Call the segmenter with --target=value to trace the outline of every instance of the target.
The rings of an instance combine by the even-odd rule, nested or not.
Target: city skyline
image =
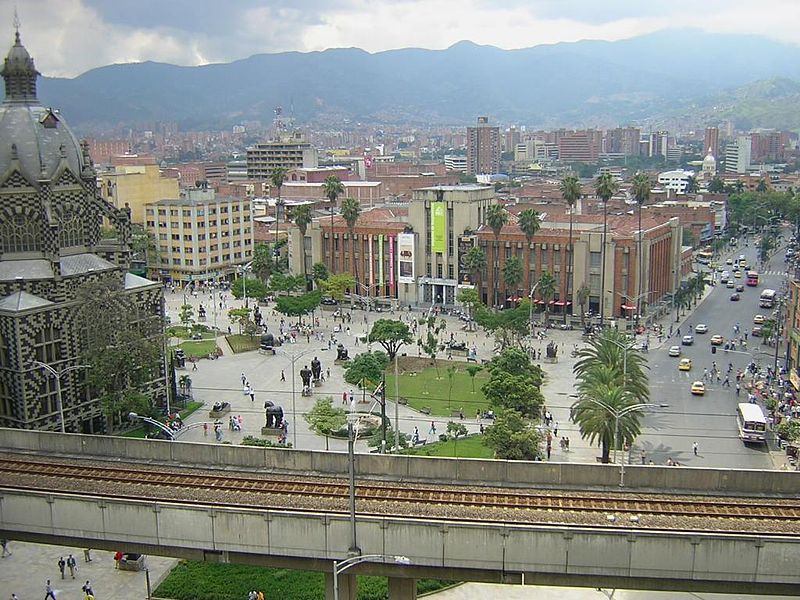
[[[800,14],[800,5],[789,0],[764,0],[757,20],[752,18],[751,8],[742,0],[704,2],[702,13],[689,1],[643,3],[627,0],[598,2],[537,0],[531,2],[474,0],[456,3],[451,0],[406,0],[399,2],[349,0],[335,3],[325,0],[300,0],[288,8],[273,1],[239,0],[223,4],[209,0],[200,3],[181,0],[168,3],[92,0],[28,0],[22,5],[5,0],[0,5],[0,17],[9,24],[8,35],[17,9],[26,45],[36,58],[39,71],[48,76],[73,77],[93,68],[116,63],[154,61],[189,66],[238,60],[255,54],[291,51],[315,51],[339,47],[356,47],[372,52],[411,47],[444,49],[462,40],[509,49],[589,39],[613,41],[677,27],[690,27],[709,32],[755,34],[798,45],[800,34],[793,26]]]

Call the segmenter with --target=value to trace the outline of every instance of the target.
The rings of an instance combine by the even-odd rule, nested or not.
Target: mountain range
[[[498,123],[517,123],[537,127],[604,127],[630,123],[658,122],[658,118],[684,115],[733,120],[736,125],[800,127],[800,118],[795,114],[800,88],[800,47],[752,35],[712,34],[694,30],[668,30],[620,41],[582,41],[507,50],[462,41],[444,50],[405,49],[371,53],[355,48],[330,49],[321,52],[260,54],[229,63],[189,67],[150,62],[102,66],[70,79],[42,77],[38,93],[44,103],[59,107],[77,129],[144,125],[159,121],[177,121],[182,129],[224,127],[246,120],[271,121],[274,106],[290,107],[296,121],[336,127],[351,121],[413,125],[466,124],[485,114]]]

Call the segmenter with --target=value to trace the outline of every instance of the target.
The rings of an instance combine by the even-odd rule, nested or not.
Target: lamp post
[[[352,556],[360,555],[360,549],[357,543],[355,489],[355,461],[354,446],[356,434],[355,426],[358,421],[358,417],[356,413],[354,404],[352,404],[347,418],[348,428],[348,455],[349,497],[349,509],[351,541],[348,553]]]
[[[529,334],[532,339],[533,333],[533,319],[532,321],[533,314],[534,294],[540,283],[538,280],[531,289],[529,295]]]
[[[354,566],[367,562],[391,562],[398,565],[411,565],[410,558],[403,556],[394,556],[378,554],[368,554],[364,555],[353,556],[341,561],[333,561],[333,578],[334,600],[339,600],[338,589],[338,577],[340,574]]]
[[[246,272],[252,269],[253,260],[239,267],[241,271],[242,275],[243,287],[243,293],[245,301],[245,308],[249,308],[248,298],[246,290]]]
[[[639,403],[626,406],[619,410],[602,401],[592,398],[584,398],[588,401],[598,406],[615,418],[614,437],[615,457],[614,461],[616,464],[616,451],[619,441],[619,422],[621,418],[635,412],[639,412],[647,408],[667,408],[669,404]],[[620,463],[620,478],[619,487],[624,487],[624,471],[625,461],[623,453]]]
[[[47,372],[55,378],[56,382],[57,407],[59,414],[61,433],[65,433],[65,425],[63,405],[61,381],[62,376],[71,371],[82,368],[91,368],[91,365],[84,365],[82,364],[69,366],[59,370],[46,363],[39,361],[32,361],[34,366],[45,369]]]
[[[281,349],[281,353],[287,357],[290,361],[291,367],[291,376],[292,418],[293,442],[293,448],[297,449],[297,430],[296,407],[296,384],[295,365],[297,360],[312,351],[308,350],[297,352],[289,352]]]

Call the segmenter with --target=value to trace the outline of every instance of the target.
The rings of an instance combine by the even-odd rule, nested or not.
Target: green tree
[[[272,246],[264,242],[255,244],[253,252],[253,257],[251,265],[251,270],[256,277],[264,283],[268,280],[273,271],[273,253]]]
[[[238,325],[239,334],[242,334],[251,320],[251,312],[249,308],[234,308],[228,310],[228,317],[231,322]]]
[[[355,229],[361,210],[360,204],[355,199],[348,197],[342,203],[340,212],[346,223],[349,231],[352,263],[354,268],[354,275],[355,288],[351,294],[351,307],[353,303],[354,296],[358,294],[359,271],[358,266],[361,252],[356,252],[358,245],[355,239]]]
[[[146,270],[151,271],[159,268],[160,264],[160,247],[156,240],[154,233],[144,228],[143,224],[131,223],[131,234],[130,241],[131,259],[141,261],[146,266]]]
[[[769,191],[766,182],[763,178],[761,178],[758,183],[756,187],[755,191],[760,193]]]
[[[472,364],[474,365],[467,365],[466,370],[471,379],[471,383],[472,391],[471,393],[476,393],[475,388],[475,378],[477,374],[483,370],[482,366]]]
[[[283,203],[281,195],[282,187],[287,178],[288,169],[284,167],[277,167],[272,170],[269,177],[271,186],[277,190],[275,222],[275,246],[277,249],[278,239],[278,235],[280,218],[284,203]],[[276,253],[275,261],[276,271],[278,264],[278,256]]]
[[[534,417],[538,415],[544,400],[540,390],[543,374],[540,368],[532,364],[527,354],[520,349],[512,348],[505,349],[487,365],[490,375],[489,379],[482,389],[486,398],[494,406],[498,408],[511,408],[524,415]]]
[[[640,316],[642,312],[643,280],[643,254],[642,242],[643,238],[642,223],[642,209],[644,204],[649,198],[651,190],[651,182],[649,177],[644,173],[637,173],[632,180],[632,190],[633,196],[638,208],[638,229],[637,244],[638,266],[637,280],[638,284],[637,311],[636,323],[638,327]]]
[[[492,230],[494,235],[494,241],[492,257],[493,273],[493,306],[495,309],[498,305],[498,297],[499,279],[498,275],[499,253],[499,236],[503,228],[508,222],[509,215],[505,208],[499,204],[490,205],[486,212],[486,222]]]
[[[294,221],[300,233],[301,239],[302,259],[302,270],[304,278],[307,276],[305,254],[305,238],[308,228],[312,221],[312,215],[310,205],[304,204],[295,208],[294,213]]]
[[[516,344],[521,346],[523,338],[529,333],[529,318],[530,302],[526,297],[520,303],[519,307],[497,311],[493,311],[481,304],[474,310],[474,321],[488,332],[494,334],[501,348],[505,349],[510,346]]]
[[[245,286],[246,288],[246,296],[249,298],[264,298],[268,293],[268,289],[262,280],[256,278],[246,277],[240,277],[235,280],[231,286],[231,293],[235,298],[240,299],[245,298]]]
[[[625,388],[634,402],[647,402],[649,398],[648,366],[646,358],[634,345],[633,341],[625,333],[615,329],[606,329],[596,335],[582,348],[578,352],[578,359],[573,369],[579,383],[587,377],[590,370],[600,365],[612,369],[616,377],[614,381],[615,385]]]
[[[574,207],[582,194],[582,189],[578,178],[574,175],[568,175],[560,182],[560,190],[563,197],[568,206],[569,212],[568,256],[568,265],[566,285],[566,302],[572,302],[572,291],[574,272],[573,224]],[[564,313],[564,322],[566,323],[569,304],[565,304]]]
[[[179,317],[182,324],[187,325],[193,320],[194,316],[194,308],[189,304],[185,304],[180,307]]]
[[[330,203],[329,207],[330,211],[330,227],[331,225],[330,235],[329,250],[330,264],[334,266],[334,222],[333,217],[337,199],[341,195],[345,193],[345,187],[339,178],[335,176],[328,176],[325,180],[322,187],[324,195]]]
[[[386,452],[393,452],[395,449],[395,440],[399,441],[399,449],[406,449],[409,445],[409,436],[403,432],[395,432],[390,423],[386,423]],[[384,438],[383,429],[380,427],[376,427],[372,435],[368,440],[368,446],[376,448],[381,448],[383,444]]]
[[[535,429],[530,427],[521,414],[513,410],[502,410],[497,413],[494,423],[485,432],[485,444],[494,450],[495,458],[509,460],[535,460],[541,457],[541,451],[542,435]]]
[[[714,176],[708,186],[708,191],[712,193],[724,193],[725,185],[722,179],[718,176]]]
[[[446,323],[443,318],[437,321],[437,318],[433,315],[419,319],[420,329],[420,336],[417,342],[422,352],[431,358],[432,364],[435,368],[437,373],[437,379],[441,379],[436,358],[441,346],[440,336],[446,327]]]
[[[686,194],[695,194],[698,190],[698,183],[697,178],[693,175],[687,176],[687,181],[686,186],[684,192]]]
[[[377,385],[381,380],[385,370],[390,363],[390,359],[386,353],[381,351],[360,353],[348,362],[344,375],[345,381],[352,385],[357,385],[368,384]]]
[[[458,294],[456,300],[466,308],[470,319],[469,327],[472,328],[472,319],[474,314],[475,308],[482,304],[481,303],[479,293],[476,288],[463,288]]]
[[[518,224],[520,229],[526,237],[526,247],[527,257],[525,264],[530,266],[531,262],[531,247],[534,237],[541,227],[541,215],[534,209],[525,209],[518,214]],[[528,274],[526,287],[529,289],[533,286],[530,280],[530,268],[528,268]]]
[[[483,249],[475,245],[474,247],[470,248],[464,256],[464,264],[469,273],[475,283],[480,295],[482,276],[486,269],[487,265],[487,260],[486,255]]]
[[[312,264],[312,278],[318,287],[322,281],[327,280],[330,275],[329,271],[326,265],[321,262]]]
[[[399,350],[404,345],[411,344],[414,340],[407,324],[400,321],[385,319],[378,319],[373,325],[368,338],[371,343],[376,342],[380,344],[385,350],[390,361],[393,361]]]
[[[506,288],[506,293],[513,294],[518,290],[518,286],[521,282],[523,278],[523,267],[522,262],[517,256],[513,256],[505,260],[503,268],[503,277]]]
[[[353,276],[349,273],[340,273],[338,274],[333,274],[324,280],[320,280],[319,283],[325,293],[339,302],[343,301],[345,293],[348,289],[353,290],[355,282]]]
[[[607,208],[608,202],[618,190],[618,185],[616,181],[610,173],[604,173],[597,177],[596,186],[596,195],[601,198],[603,206],[603,228],[601,254],[601,279],[600,302],[600,318],[602,323],[604,319],[605,313],[604,301],[606,281],[605,276],[606,267],[607,225]]]
[[[524,375],[532,378],[535,385],[540,386],[543,380],[544,373],[540,367],[532,363],[527,352],[518,348],[507,348],[491,359],[486,368],[493,374],[500,372],[504,372],[515,375]]]
[[[333,401],[331,397],[326,397],[318,400],[309,412],[304,415],[304,418],[312,430],[324,436],[326,441],[326,450],[329,450],[329,436],[338,432],[345,426],[347,417],[344,409],[333,406]]]
[[[544,323],[548,323],[549,303],[554,296],[557,284],[555,277],[548,271],[543,271],[538,282],[538,291],[540,298],[543,302],[544,310]]]
[[[591,293],[590,289],[586,282],[583,282],[576,292],[576,300],[580,308],[581,313],[581,323],[582,327],[585,327],[585,317],[586,309]]]
[[[290,317],[295,316],[299,318],[299,322],[302,323],[302,317],[315,311],[320,304],[321,298],[321,294],[319,290],[315,290],[298,296],[280,296],[276,298],[276,304],[275,309],[280,313]]]
[[[279,295],[282,292],[288,295],[294,292],[305,288],[305,283],[303,275],[294,276],[280,273],[275,273],[270,279],[269,286],[269,290]]]

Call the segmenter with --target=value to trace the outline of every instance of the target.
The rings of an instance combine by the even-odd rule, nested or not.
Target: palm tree
[[[572,298],[571,290],[574,266],[574,255],[572,238],[573,236],[573,215],[575,204],[582,194],[581,185],[576,175],[568,175],[561,181],[560,186],[561,193],[569,208],[569,233],[567,273],[566,290],[565,302],[571,302]],[[564,321],[566,324],[567,316],[567,310],[568,304],[564,305]]]
[[[636,326],[638,330],[640,316],[642,312],[643,278],[642,229],[642,208],[644,203],[649,199],[651,184],[649,177],[643,173],[638,173],[633,177],[632,184],[632,190],[634,198],[638,206],[638,246],[637,250],[638,258],[638,286],[637,305]]]
[[[576,292],[576,300],[580,308],[581,314],[581,321],[582,327],[585,327],[585,321],[586,305],[591,294],[591,291],[589,287],[586,282],[583,282]]]
[[[526,286],[529,290],[532,286],[530,279],[531,255],[531,246],[533,238],[539,230],[541,226],[540,214],[535,209],[526,209],[519,213],[518,218],[518,222],[520,229],[525,235],[527,243],[527,260],[525,264],[527,265],[527,280]]]
[[[297,207],[294,212],[294,220],[301,234],[301,246],[303,270],[303,275],[306,276],[305,245],[305,238],[308,227],[312,221],[312,217],[310,205],[304,204]]]
[[[522,262],[518,257],[514,256],[506,260],[504,264],[503,273],[506,294],[514,295],[518,290],[518,285],[523,279],[523,267]]]
[[[350,241],[351,255],[354,268],[355,284],[355,289],[351,295],[351,307],[354,294],[358,294],[359,277],[358,264],[358,260],[356,256],[356,245],[354,237],[354,229],[359,217],[361,210],[359,202],[349,197],[344,199],[341,206],[341,213],[347,225],[350,236]]]
[[[649,399],[648,368],[646,357],[638,350],[633,347],[632,340],[624,333],[614,328],[603,331],[589,341],[588,345],[578,351],[578,360],[573,369],[577,379],[581,382],[587,378],[590,371],[599,365],[614,370],[614,379],[609,384],[625,388],[635,402],[645,402]]]
[[[544,326],[548,323],[549,301],[553,298],[557,283],[553,275],[547,271],[543,271],[538,281],[538,291],[541,299],[544,303]]]
[[[278,238],[278,230],[280,215],[283,205],[281,194],[282,185],[286,181],[288,170],[284,167],[276,167],[270,174],[270,180],[271,186],[277,188],[276,212],[275,235],[275,248],[277,248]],[[275,264],[277,269],[279,257],[277,251],[275,254]]]
[[[478,293],[478,297],[481,298],[482,285],[481,276],[486,269],[487,263],[486,255],[482,248],[475,246],[470,248],[464,256],[464,264],[470,275],[475,276],[476,286]]]
[[[755,189],[756,192],[762,193],[768,191],[767,185],[765,180],[763,179],[764,178],[760,179]]]
[[[684,193],[689,194],[696,193],[698,189],[698,182],[696,177],[692,175],[687,177],[687,181]]]
[[[596,193],[601,199],[603,203],[603,227],[601,257],[601,278],[600,301],[600,325],[603,326],[604,322],[604,303],[605,293],[606,247],[607,225],[607,204],[610,199],[616,192],[618,188],[618,184],[613,178],[610,173],[604,173],[597,177],[596,186]]]
[[[345,187],[339,178],[331,175],[326,178],[322,187],[324,194],[330,203],[330,219],[331,223],[330,240],[330,261],[331,272],[335,271],[334,254],[334,243],[333,220],[333,216],[337,198],[341,195],[345,193]]]
[[[725,185],[722,179],[718,176],[714,176],[711,181],[708,185],[708,191],[712,193],[721,193],[725,190]]]
[[[489,207],[486,212],[486,222],[492,230],[495,238],[493,250],[493,284],[494,298],[493,305],[497,308],[498,300],[498,265],[499,235],[502,229],[508,222],[508,213],[502,205],[498,204],[494,204]]]

